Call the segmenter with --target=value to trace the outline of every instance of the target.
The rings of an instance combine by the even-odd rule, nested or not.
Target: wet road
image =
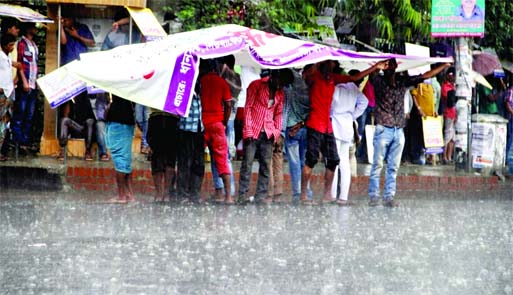
[[[186,206],[154,204],[147,198],[140,202],[128,205],[103,204],[98,201],[102,197],[55,194],[45,195],[0,192],[0,294],[513,294],[513,203],[510,196],[472,197],[457,195],[447,198],[402,198],[400,208],[368,207],[363,199],[357,200],[357,205],[347,208],[329,206],[308,208],[288,205],[261,207]]]

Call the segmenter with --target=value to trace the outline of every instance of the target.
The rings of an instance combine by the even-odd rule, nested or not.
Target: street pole
[[[472,89],[474,85],[472,74],[472,55],[470,51],[469,40],[464,37],[460,37],[457,39],[456,50],[456,95],[458,98],[456,105],[457,113],[457,120],[455,125],[456,133],[455,148],[459,151],[456,155],[456,169],[462,169],[463,163],[464,161],[465,163],[464,169],[469,173],[471,169],[471,116],[472,94]]]

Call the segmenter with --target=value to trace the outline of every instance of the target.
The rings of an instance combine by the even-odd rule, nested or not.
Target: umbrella
[[[0,4],[0,16],[4,16],[13,17],[23,22],[36,22],[53,23],[53,21],[47,17],[27,7],[17,5],[5,4]]]
[[[338,60],[345,69],[365,69],[376,62],[395,57],[402,70],[432,63],[453,61],[451,58],[430,58],[390,54],[362,53],[341,49],[276,35],[236,25],[225,25],[205,29],[186,32],[171,35],[161,40],[146,43],[121,46],[108,51],[95,52],[82,54],[80,61],[66,66],[67,73],[75,78],[132,101],[148,106],[182,116],[187,116],[198,73],[199,58],[208,59],[234,54],[238,64],[252,67],[274,69],[296,67],[331,59]],[[59,104],[67,91],[65,85],[69,86],[68,91],[75,89],[76,82],[62,83],[52,77],[47,77],[48,87],[43,86],[45,80],[37,80],[51,106]],[[53,88],[54,97],[49,97],[47,89]]]
[[[475,52],[473,55],[473,61],[472,66],[473,70],[484,76],[486,76],[494,73],[494,71],[498,69],[502,69],[502,66],[497,56],[491,53],[485,52]]]

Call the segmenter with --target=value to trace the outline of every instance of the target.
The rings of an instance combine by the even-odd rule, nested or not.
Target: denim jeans
[[[261,200],[267,196],[270,173],[270,166],[272,155],[273,138],[268,139],[265,133],[261,132],[258,139],[244,140],[244,152],[243,159],[241,163],[239,186],[239,199],[246,199],[249,189],[252,171],[252,166],[256,153],[259,152],[259,171],[255,199],[257,201]]]
[[[235,157],[236,150],[235,143],[235,136],[234,119],[229,119],[231,120],[228,120],[226,128],[226,135],[228,143],[229,159]]]
[[[302,170],[305,164],[306,147],[307,143],[306,138],[307,130],[303,127],[292,137],[289,136],[289,132],[290,128],[287,128],[285,135],[285,146],[287,159],[289,166],[289,171],[291,180],[292,190],[293,195],[292,198],[293,201],[298,201],[301,193],[301,176]],[[308,184],[308,188],[307,192],[309,200],[313,198],[313,194],[310,188],[310,184]]]
[[[147,147],[149,146],[146,138],[148,126],[149,112],[149,108],[143,105],[139,104],[135,104],[135,119],[138,127],[141,131],[142,135],[141,136],[141,146],[143,147]]]
[[[100,156],[105,155],[107,154],[107,150],[105,140],[105,121],[96,121],[96,137],[98,146],[99,154]]]
[[[370,199],[378,199],[380,194],[380,177],[385,159],[387,164],[386,170],[383,199],[386,201],[391,200],[394,198],[396,191],[396,182],[397,172],[399,168],[405,141],[403,128],[387,127],[380,125],[376,125],[375,133],[373,141],[374,151],[374,156],[371,170],[368,193]]]
[[[16,99],[14,103],[13,124],[12,126],[13,138],[16,143],[22,145],[28,145],[30,142],[30,133],[32,126],[36,100],[38,91],[35,89],[31,89],[28,93],[21,89],[16,95]]]

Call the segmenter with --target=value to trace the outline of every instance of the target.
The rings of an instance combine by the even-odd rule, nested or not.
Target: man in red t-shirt
[[[224,204],[235,204],[231,194],[230,169],[228,163],[228,147],[225,129],[231,113],[231,103],[232,97],[228,83],[218,75],[215,60],[209,60],[207,61],[202,61],[201,69],[205,74],[200,78],[201,92],[202,120],[204,127],[204,137],[205,143],[210,150],[218,172],[223,181],[225,192]]]
[[[330,112],[335,85],[342,83],[354,82],[362,79],[371,73],[386,68],[386,62],[380,62],[361,72],[353,76],[339,74],[334,72],[337,65],[335,61],[328,60],[316,64],[309,69],[305,74],[305,79],[309,87],[310,97],[310,112],[306,122],[307,132],[307,148],[305,165],[302,171],[301,190],[300,203],[306,205],[312,205],[316,203],[307,198],[307,186],[311,176],[311,172],[318,160],[320,151],[322,154],[326,164],[324,195],[322,199],[322,203],[331,203],[337,201],[331,194],[331,188],[335,169],[339,163],[339,159],[331,123]]]

